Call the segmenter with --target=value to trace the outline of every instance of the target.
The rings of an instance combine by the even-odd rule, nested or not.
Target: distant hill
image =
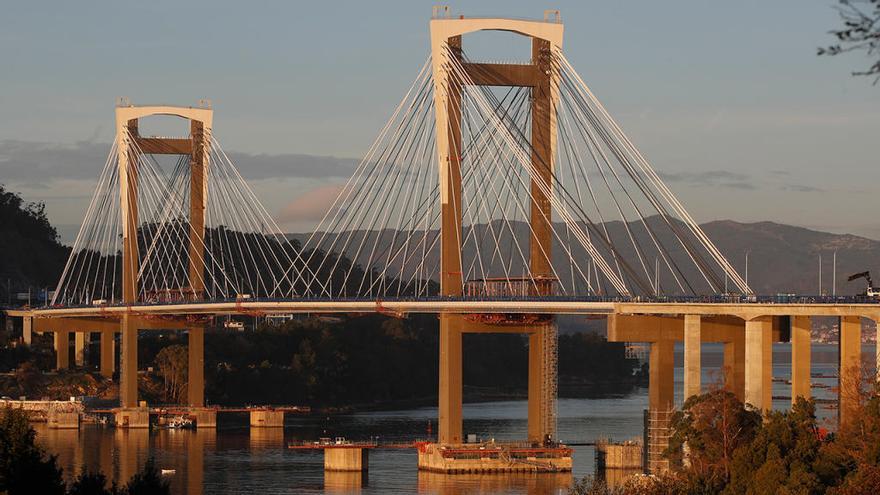
[[[9,298],[9,292],[27,291],[28,287],[48,287],[53,290],[68,256],[69,248],[59,243],[57,233],[46,217],[42,203],[26,203],[16,194],[8,191],[0,184],[0,304],[5,304]]]
[[[865,284],[864,280],[847,283],[846,276],[869,269],[880,281],[880,241],[849,234],[835,234],[770,222],[744,223],[725,220],[706,223],[702,227],[713,241],[742,274],[744,269],[745,250],[749,250],[749,283],[755,292],[761,294],[771,294],[779,292],[818,294],[819,272],[819,256],[822,255],[822,287],[824,292],[831,293],[833,272],[832,263],[833,253],[837,251],[837,294],[855,294],[864,290]]]
[[[771,222],[743,223],[727,220],[709,222],[701,225],[705,232],[741,275],[745,276],[745,253],[749,250],[749,284],[757,294],[795,293],[804,294],[817,294],[819,290],[818,255],[822,255],[822,290],[830,295],[832,288],[832,256],[837,251],[837,295],[855,294],[864,290],[864,280],[848,283],[845,278],[853,273],[871,269],[880,283],[880,241],[848,234],[835,234]],[[687,279],[699,282],[701,278],[690,262],[684,261],[685,253],[672,237],[660,235],[672,258],[679,260]],[[634,268],[640,269],[634,250],[629,242],[618,241],[617,245],[623,258],[627,259]],[[626,230],[622,222],[616,221],[605,224],[612,239],[626,239]],[[647,246],[652,243],[641,227],[633,223],[630,227],[640,244]],[[518,239],[528,239],[528,229],[523,222],[513,226]],[[662,273],[660,285],[668,290],[674,286],[673,278]],[[559,263],[560,278],[568,279],[567,263]],[[575,260],[587,260],[587,254],[582,250],[573,252]],[[554,259],[567,255],[555,244]],[[378,251],[382,249],[384,240],[391,237],[386,230],[379,242]],[[290,234],[291,238],[304,241],[308,234]],[[657,216],[646,219],[649,224],[658,225],[660,220]],[[511,274],[523,269],[521,264],[513,263]],[[473,246],[464,252],[465,258],[472,257]],[[650,255],[649,271],[653,272],[654,255]],[[697,287],[699,294],[708,292],[705,285]],[[477,229],[478,237],[487,227],[481,224]],[[376,232],[369,232],[370,243],[375,239]],[[365,254],[357,262],[366,263]],[[328,233],[328,240],[334,236]]]

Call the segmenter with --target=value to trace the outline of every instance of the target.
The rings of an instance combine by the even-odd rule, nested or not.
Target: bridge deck
[[[388,313],[402,315],[413,313],[450,313],[461,314],[484,313],[601,315],[614,314],[642,314],[665,315],[695,314],[704,315],[731,315],[747,318],[759,316],[806,315],[813,316],[862,316],[872,318],[880,316],[880,301],[859,297],[750,297],[739,301],[720,297],[668,299],[660,301],[653,301],[588,298],[581,299],[556,297],[485,300],[474,300],[439,298],[412,300],[403,299],[391,300],[251,300],[162,304],[116,305],[71,307],[54,307],[6,310],[9,315],[42,318],[61,318],[90,317],[117,318],[124,314],[148,316],[183,316],[251,314],[259,315],[292,314]]]

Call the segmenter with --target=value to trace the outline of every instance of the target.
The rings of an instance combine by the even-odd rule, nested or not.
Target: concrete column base
[[[254,410],[250,412],[250,427],[273,427],[282,428],[284,425],[284,411],[266,410]]]
[[[194,408],[190,411],[190,415],[194,418],[198,429],[209,428],[216,428],[217,411],[213,409]]]
[[[49,429],[78,429],[79,427],[80,417],[78,412],[72,412],[50,411],[47,416],[47,425]]]
[[[144,408],[121,408],[114,411],[115,423],[117,428],[129,428],[133,429],[140,428],[149,428],[149,410]]]
[[[368,457],[369,449],[353,447],[330,447],[324,449],[324,467],[325,471],[368,471]]]

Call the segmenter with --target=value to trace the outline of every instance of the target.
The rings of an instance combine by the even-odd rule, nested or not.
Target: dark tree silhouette
[[[65,495],[65,486],[62,480],[62,472],[58,465],[54,456],[48,455],[35,443],[35,432],[29,425],[27,415],[24,411],[7,407],[0,411],[0,493],[15,495],[43,494],[48,495]]]
[[[867,70],[854,71],[852,75],[861,76],[876,76],[874,80],[875,86],[880,80],[880,0],[839,0],[839,5],[835,7],[838,11],[843,23],[843,28],[830,31],[837,39],[838,43],[825,47],[818,48],[818,55],[837,55],[841,53],[853,51],[863,51],[875,61]]]

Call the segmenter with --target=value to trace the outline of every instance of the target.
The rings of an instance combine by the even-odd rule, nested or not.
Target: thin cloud
[[[750,181],[750,177],[744,174],[720,170],[697,172],[679,172],[675,173],[665,172],[658,172],[663,180],[669,182],[703,186],[727,188],[745,190],[751,190],[756,188],[756,185]]]
[[[300,222],[317,221],[323,218],[344,186],[340,184],[335,184],[331,185],[324,185],[305,192],[295,198],[283,207],[278,217],[279,223],[286,224],[292,224]]]
[[[70,144],[65,144],[10,140],[0,140],[0,177],[5,183],[26,184],[28,188],[37,189],[60,180],[97,180],[101,170],[106,161],[111,148],[110,143],[101,143],[88,140]],[[245,178],[254,180],[292,178],[326,178],[347,177],[352,174],[358,163],[356,159],[300,154],[281,154],[277,155],[230,152],[229,156]]]
[[[788,191],[799,192],[825,192],[827,189],[807,185],[797,184],[787,184],[782,186],[781,185],[781,189]]]

